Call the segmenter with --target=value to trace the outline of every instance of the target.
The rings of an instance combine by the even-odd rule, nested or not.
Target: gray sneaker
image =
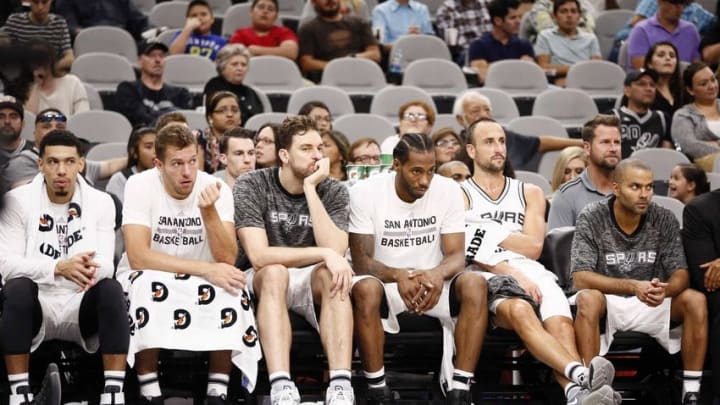
[[[299,405],[301,401],[299,393],[297,388],[294,384],[290,383],[285,385],[284,385],[279,389],[271,389],[270,397],[272,405]]]
[[[584,387],[589,389],[590,392],[594,392],[603,386],[612,386],[615,374],[615,369],[612,363],[608,360],[600,356],[596,356],[591,361],[588,368],[588,374],[583,385]]]
[[[568,394],[567,405],[618,405],[621,401],[621,396],[620,398],[620,402],[617,402],[616,395],[620,396],[610,386],[602,386],[596,390],[592,392],[585,388],[574,389]]]
[[[36,405],[60,405],[61,401],[61,381],[58,366],[54,363],[50,363],[47,368],[40,390],[35,397],[33,403]]]
[[[355,403],[354,392],[352,388],[345,387],[337,385],[328,388],[326,393],[325,405],[354,405]]]

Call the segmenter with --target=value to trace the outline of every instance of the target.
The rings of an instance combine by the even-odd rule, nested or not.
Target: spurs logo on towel
[[[183,309],[176,309],[174,312],[174,329],[184,329],[188,328],[191,322],[191,317],[189,312]]]
[[[244,310],[247,311],[250,309],[250,304],[251,300],[248,294],[244,291],[242,292],[241,301],[241,305]]]
[[[165,285],[159,282],[152,282],[151,287],[152,293],[152,297],[153,301],[159,302],[163,301],[167,298],[168,294],[167,289]]]
[[[226,328],[232,326],[237,320],[237,312],[232,308],[223,308],[220,313],[221,319],[221,328]]]
[[[136,320],[138,329],[142,329],[147,323],[149,320],[149,314],[147,310],[143,307],[138,307],[136,310]]]
[[[134,320],[132,316],[128,314],[129,332],[131,336],[134,336],[135,332],[135,331],[137,327]]]
[[[48,232],[54,229],[54,221],[53,217],[48,214],[44,214],[40,217],[39,222],[39,231],[42,232]]]
[[[72,201],[69,205],[68,212],[68,222],[69,222],[76,218],[80,218],[82,214],[82,212],[81,208],[77,203],[73,202]]]
[[[254,326],[250,325],[246,330],[243,336],[243,342],[246,346],[250,347],[254,347],[256,345],[257,341],[257,332]]]
[[[198,300],[197,305],[208,305],[214,300],[215,296],[215,290],[211,285],[207,284],[202,285],[198,286]]]
[[[132,283],[143,274],[143,271],[135,271],[131,272],[129,276],[128,275],[128,280]]]
[[[188,274],[176,273],[174,277],[177,280],[188,280],[190,277],[190,275]]]

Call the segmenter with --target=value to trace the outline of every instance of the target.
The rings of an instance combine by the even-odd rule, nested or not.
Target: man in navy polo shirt
[[[489,12],[493,26],[492,31],[484,33],[480,38],[472,42],[469,49],[469,59],[471,66],[478,71],[478,80],[483,84],[490,63],[506,59],[521,59],[534,62],[534,52],[530,42],[518,37],[521,19],[518,0],[493,0],[489,5]]]

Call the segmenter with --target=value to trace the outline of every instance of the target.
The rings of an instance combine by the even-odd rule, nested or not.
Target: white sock
[[[227,396],[227,388],[229,381],[229,375],[222,373],[209,373],[208,378],[208,383],[206,392],[208,396]]]
[[[271,389],[279,389],[283,386],[288,385],[294,385],[293,381],[291,380],[289,372],[279,371],[280,372],[275,372],[269,375],[269,380],[271,385]]]
[[[379,388],[387,386],[385,375],[385,370],[383,366],[382,368],[377,371],[373,372],[369,372],[364,370],[363,373],[369,388]]]
[[[468,391],[470,388],[470,383],[474,374],[474,373],[462,370],[455,368],[453,371],[453,375],[450,384],[450,390],[461,390]]]
[[[702,375],[702,371],[693,371],[683,370],[683,387],[682,394],[683,398],[687,392],[699,392],[701,383]]]
[[[144,397],[158,397],[162,396],[159,384],[158,376],[157,372],[138,375],[138,380],[139,382],[141,395]]]
[[[111,386],[117,387],[119,388],[118,392],[122,392],[124,384],[125,371],[107,370],[104,373],[105,387],[106,389]]]
[[[18,394],[18,387],[29,386],[29,373],[25,373],[13,374],[8,374],[8,380],[10,387],[10,394]]]
[[[329,371],[329,379],[330,377],[329,386],[334,387],[339,386],[345,389],[351,389],[351,371],[347,369],[334,369]]]
[[[574,382],[582,386],[584,384],[587,377],[587,368],[580,363],[575,361],[568,364],[565,368],[564,373],[565,377]]]

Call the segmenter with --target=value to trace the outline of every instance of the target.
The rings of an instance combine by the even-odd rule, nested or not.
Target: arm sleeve
[[[122,202],[124,199],[124,186],[126,182],[125,176],[121,171],[113,174],[108,181],[105,188],[106,192],[114,195]]]
[[[314,30],[317,26],[312,21],[305,24],[300,28],[298,33],[299,41],[299,57],[306,55],[315,56]]]
[[[710,144],[697,138],[695,134],[701,130],[700,126],[695,124],[692,118],[684,108],[675,112],[672,122],[671,135],[676,144],[680,146],[683,152],[687,154],[694,159],[712,154],[720,151],[720,146]]]
[[[89,99],[85,88],[80,79],[76,78],[73,82],[72,101],[72,115],[90,110]]]
[[[435,35],[435,33],[431,20],[428,9],[426,5],[422,5],[419,12],[420,16],[419,17],[419,21],[421,24],[421,33],[428,35]]]
[[[663,230],[664,237],[661,241],[661,247],[659,250],[659,261],[664,274],[657,276],[663,281],[667,281],[672,274],[677,270],[687,268],[687,263],[682,243],[679,223],[672,212],[668,210],[663,210],[663,218],[659,228]]]
[[[641,0],[635,10],[635,14],[647,18],[651,17],[655,15],[657,11],[657,4],[656,0]]]
[[[471,42],[469,47],[468,54],[468,60],[471,62],[477,60],[488,60],[488,57],[486,56],[485,49],[480,41],[477,39]]]
[[[130,177],[126,183],[124,195],[128,197],[124,199],[122,218],[123,216],[123,225],[132,224],[145,226],[152,229],[151,209],[150,200],[147,195],[148,184],[142,181],[143,177],[138,177],[138,174]]]
[[[365,51],[368,47],[379,44],[372,32],[371,25],[364,21],[357,19],[358,28],[358,32],[362,33],[363,41],[363,47],[361,51]]]
[[[349,232],[359,234],[371,235],[375,234],[373,218],[373,198],[369,198],[369,191],[363,182],[355,185],[350,192]]]
[[[20,200],[22,194],[10,192],[6,195],[5,202],[6,206],[0,215],[0,273],[5,281],[15,278],[26,277],[39,284],[52,284],[54,280],[54,269],[57,261],[41,254],[37,257],[26,257],[26,244],[28,239],[26,222],[26,215],[23,209],[24,202]]]
[[[277,29],[279,41],[281,43],[289,40],[293,41],[297,43],[298,42],[298,38],[297,36],[293,31],[286,27],[282,26]]]
[[[380,28],[383,33],[383,37],[379,39],[382,42],[387,42],[386,38],[388,34],[388,30],[385,17],[381,11],[380,7],[377,6],[373,8],[371,15],[371,24],[373,29]]]
[[[684,209],[683,216],[683,221],[682,238],[691,278],[692,287],[701,291],[705,291],[704,284],[704,271],[700,267],[701,264],[707,263],[715,259],[720,257],[720,253],[717,248],[719,244],[717,238],[719,234],[717,231],[713,231],[713,224],[717,225],[717,219],[713,219],[706,217],[703,213],[717,212],[717,205],[712,207],[704,206],[700,202],[714,201],[710,199],[700,200],[692,200]]]
[[[575,217],[571,203],[568,200],[566,195],[562,192],[558,190],[553,197],[550,209],[548,221],[548,231],[559,227],[568,226],[575,226]]]
[[[241,44],[248,46],[249,44],[244,35],[243,29],[242,28],[238,28],[238,29],[234,31],[229,40],[229,43],[234,44],[236,43]]]
[[[552,55],[549,41],[547,37],[550,31],[543,31],[538,34],[535,45],[534,51],[537,56],[542,55]]]
[[[598,265],[599,251],[589,218],[588,211],[583,211],[578,218],[571,246],[571,258],[570,269],[571,273],[584,270],[596,270]]]
[[[349,211],[349,207],[350,201],[348,189],[342,184],[336,181],[326,180],[326,182],[330,182],[323,191],[321,195],[321,200],[328,214],[338,228],[348,233]]]
[[[187,88],[181,86],[174,102],[175,106],[180,109],[192,109],[192,96]]]
[[[265,229],[265,223],[263,213],[267,211],[267,202],[263,197],[268,191],[254,180],[257,176],[253,174],[250,174],[239,177],[236,181],[233,189],[234,211],[234,217],[236,229],[247,227],[253,227]]]
[[[227,184],[223,181],[219,179],[213,179],[221,184],[220,196],[218,200],[215,204],[216,209],[220,218],[222,222],[226,222],[234,224],[234,208],[233,197],[232,192]]]
[[[633,57],[645,56],[651,45],[651,43],[645,30],[642,23],[637,23],[630,32],[627,42],[628,44],[627,50],[628,54],[628,64]]]
[[[596,35],[594,34],[589,34],[593,36],[593,40],[591,44],[591,54],[590,52],[591,57],[594,56],[602,56],[602,54],[600,48],[598,39]]]
[[[453,182],[452,184],[448,184],[447,188],[448,209],[441,225],[441,234],[461,233],[465,233],[465,216],[463,192],[459,186]]]
[[[69,50],[72,51],[72,47],[71,43],[70,32],[66,21],[62,16],[57,16],[58,20],[57,24],[58,26],[58,34],[60,36],[58,44],[61,52],[65,52]]]
[[[96,247],[96,253],[94,260],[100,264],[97,275],[97,279],[113,278],[114,274],[115,230],[115,205],[110,195],[106,193],[101,193],[101,200],[103,202],[94,208],[102,211],[97,214],[96,231],[97,240],[95,241]]]

